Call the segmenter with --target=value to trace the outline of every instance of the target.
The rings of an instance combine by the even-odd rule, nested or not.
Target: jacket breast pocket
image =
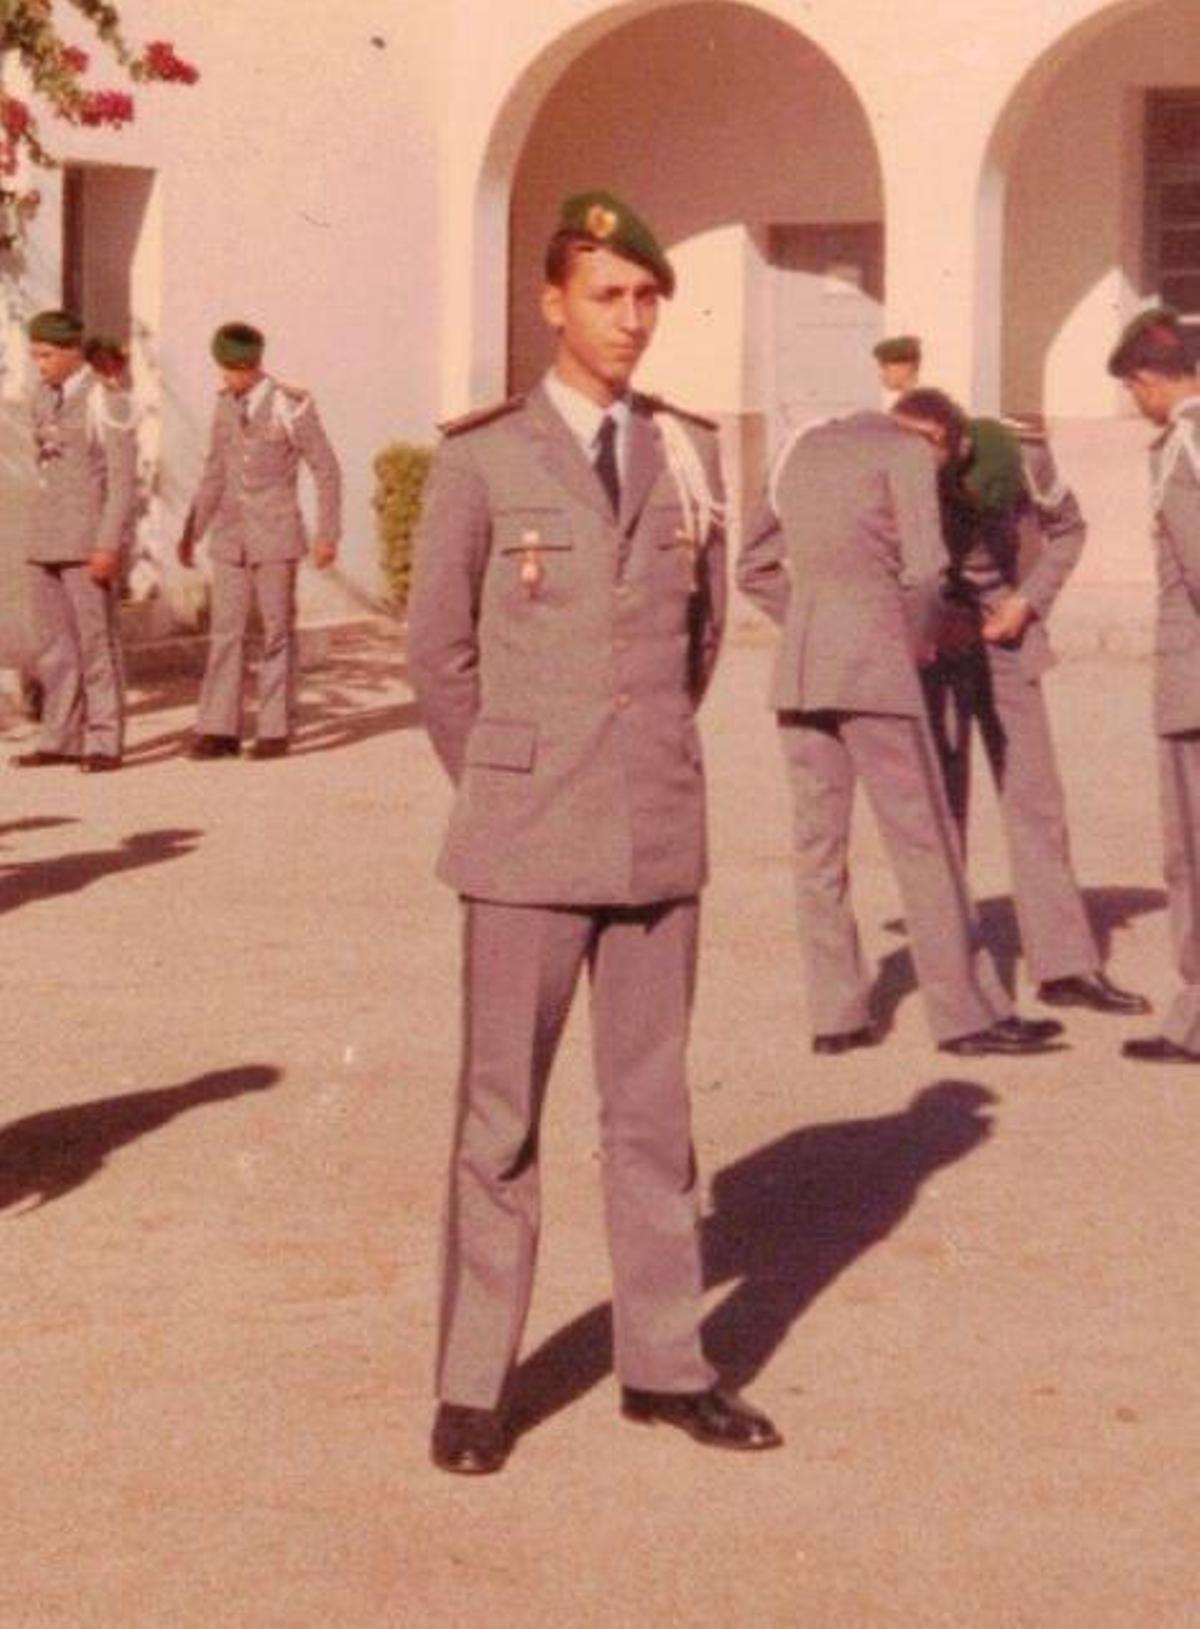
[[[537,725],[527,721],[480,718],[473,727],[466,746],[465,761],[471,767],[501,770],[517,773],[529,773],[534,766],[537,743]]]
[[[497,511],[493,520],[493,546],[502,588],[506,595],[531,602],[561,599],[569,587],[574,541],[566,511],[555,507],[522,506],[518,509]]]

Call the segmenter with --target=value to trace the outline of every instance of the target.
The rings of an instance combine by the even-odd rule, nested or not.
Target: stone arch
[[[1149,293],[1141,274],[1142,93],[1150,83],[1200,83],[1200,42],[1187,22],[1192,0],[1111,0],[1048,44],[1009,92],[992,129],[982,167],[978,193],[979,277],[976,291],[977,399],[1061,417],[1104,416],[1112,413],[1117,397],[1103,381],[1103,353],[1126,315]]]
[[[528,382],[541,339],[534,310],[538,255],[552,220],[552,201],[577,185],[608,183],[643,208],[682,267],[696,300],[678,299],[655,351],[680,358],[690,349],[686,337],[672,348],[669,330],[691,325],[692,353],[709,346],[722,384],[701,406],[763,412],[773,384],[763,373],[772,298],[763,270],[773,257],[772,229],[780,226],[876,227],[882,235],[883,189],[878,154],[866,110],[829,44],[796,29],[792,7],[739,0],[634,0],[603,9],[546,45],[515,81],[493,124],[474,193],[476,262],[493,266],[507,255],[513,292],[505,310],[498,303],[494,277],[477,277],[472,293],[472,386],[477,395]],[[729,325],[720,301],[740,303],[739,321]],[[877,304],[881,293],[881,266],[867,275]]]

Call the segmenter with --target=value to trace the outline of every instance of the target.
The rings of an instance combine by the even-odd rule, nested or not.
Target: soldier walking
[[[37,314],[28,325],[31,353],[40,378],[30,403],[37,479],[27,551],[42,706],[38,747],[12,760],[21,769],[74,763],[87,773],[116,770],[123,760],[124,688],[117,616],[121,540],[131,520],[135,503],[136,449],[133,408],[127,395],[106,388],[84,361],[82,323],[71,313],[51,309]]]
[[[1172,309],[1158,306],[1130,322],[1108,362],[1109,373],[1122,381],[1142,414],[1162,430],[1150,451],[1158,591],[1154,675],[1154,727],[1159,739],[1160,803],[1168,900],[1177,965],[1182,981],[1158,1034],[1125,1041],[1122,1053],[1141,1062],[1200,1063],[1200,387],[1189,337]]]
[[[203,473],[178,551],[182,564],[193,565],[195,544],[208,532],[212,578],[209,652],[189,756],[200,760],[239,755],[243,725],[243,696],[251,611],[257,607],[264,637],[258,673],[256,740],[250,756],[260,759],[282,757],[291,742],[296,675],[295,602],[297,569],[308,548],[297,492],[300,464],[307,464],[314,480],[317,508],[313,563],[323,570],[335,560],[340,532],[340,468],[309,392],[279,383],[263,370],[264,337],[258,329],[237,321],[218,328],[210,350],[222,377]]]
[[[532,393],[449,426],[427,487],[409,616],[409,672],[434,746],[457,789],[439,875],[462,895],[465,914],[463,1067],[451,1165],[432,1460],[447,1472],[496,1472],[511,1449],[503,1407],[529,1304],[538,1232],[539,1120],[551,1065],[581,971],[589,970],[607,1228],[613,1265],[615,1364],[626,1418],[678,1427],[703,1445],[749,1450],[774,1447],[780,1438],[765,1417],[718,1389],[701,1345],[702,1283],[685,1051],[696,964],[700,889],[706,877],[704,776],[694,715],[715,664],[725,605],[721,486],[713,427],[629,388],[675,274],[649,229],[616,197],[594,192],[568,200],[547,252],[542,311],[557,340],[553,367]]]

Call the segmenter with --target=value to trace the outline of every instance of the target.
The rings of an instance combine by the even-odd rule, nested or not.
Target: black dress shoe
[[[1151,1004],[1144,996],[1122,989],[1114,984],[1102,970],[1091,974],[1064,977],[1042,982],[1038,987],[1037,996],[1042,1003],[1059,1007],[1081,1007],[1103,1012],[1127,1015],[1139,1015],[1152,1011]]]
[[[1148,1062],[1200,1063],[1200,1053],[1187,1049],[1163,1036],[1130,1039],[1124,1042],[1121,1048],[1122,1055],[1135,1061]]]
[[[940,1043],[939,1050],[959,1056],[1006,1055],[1027,1055],[1043,1052],[1049,1049],[1049,1043],[1062,1032],[1062,1026],[1057,1020],[1027,1020],[1014,1015],[994,1023],[986,1029]]]
[[[80,764],[81,770],[85,773],[101,773],[114,771],[120,769],[122,765],[122,759],[120,755],[114,755],[94,753],[85,755]]]
[[[287,737],[261,739],[256,741],[249,754],[252,759],[261,760],[280,758],[288,752],[289,742]]]
[[[626,1419],[645,1424],[664,1423],[678,1427],[702,1445],[745,1451],[761,1450],[780,1446],[783,1439],[769,1419],[734,1396],[724,1394],[715,1388],[700,1392],[668,1393],[622,1387],[621,1412]]]
[[[431,1442],[431,1457],[435,1467],[454,1474],[483,1475],[498,1472],[506,1462],[509,1446],[501,1415],[496,1411],[442,1403],[436,1413]]]
[[[194,736],[187,749],[187,755],[190,759],[201,760],[238,756],[240,751],[240,740],[235,736],[202,733]]]
[[[41,749],[37,749],[15,756],[11,761],[14,766],[19,768],[44,767],[79,764],[80,760],[78,755],[54,752]]]
[[[879,1037],[871,1026],[865,1026],[852,1030],[814,1035],[812,1042],[812,1051],[819,1055],[838,1055],[854,1049],[872,1046],[878,1043]]]

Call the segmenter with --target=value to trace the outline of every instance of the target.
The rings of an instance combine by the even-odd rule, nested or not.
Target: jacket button
[[[615,704],[618,710],[624,710],[630,705],[631,697],[626,693],[622,692],[617,694],[615,700]]]

